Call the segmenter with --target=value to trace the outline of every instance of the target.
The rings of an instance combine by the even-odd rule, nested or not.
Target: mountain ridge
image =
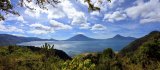
[[[55,41],[57,40],[51,39],[43,39],[36,37],[26,37],[18,36],[7,34],[0,34],[0,46],[6,46],[11,45],[15,45],[19,43],[25,42],[36,41]]]
[[[51,39],[43,39],[36,37],[28,37],[18,36],[7,34],[0,34],[0,46],[17,45],[16,44],[24,42],[37,41],[57,41],[59,40]],[[137,38],[127,39],[132,37],[126,37],[119,35],[119,34],[114,36],[113,38],[103,39],[99,39],[91,38],[82,34],[77,34],[79,35],[76,35],[65,40],[61,40],[64,41],[104,41],[108,40],[112,41],[117,40],[134,40]]]
[[[135,40],[137,38],[131,37],[126,37],[118,34],[111,38],[103,39],[97,39],[86,36],[82,34],[78,34],[76,35],[71,37],[63,41],[89,41],[102,40]]]
[[[131,36],[126,37],[119,34],[118,34],[113,37],[112,38],[108,38],[108,40],[118,40],[116,39],[121,40],[135,40],[137,38],[133,37],[129,37]]]

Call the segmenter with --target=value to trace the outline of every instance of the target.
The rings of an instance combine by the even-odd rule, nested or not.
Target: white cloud
[[[86,17],[85,16],[83,12],[76,10],[76,9],[72,3],[70,2],[72,1],[66,0],[62,0],[62,2],[57,5],[55,9],[54,7],[53,10],[49,11],[53,14],[51,15],[57,18],[62,18],[66,16],[70,19],[73,20],[73,23],[77,17],[78,18],[84,17],[82,18]],[[48,16],[49,15],[48,17],[51,16],[49,12]],[[49,7],[49,9],[52,9],[52,7]],[[84,21],[83,19],[82,21]],[[85,21],[86,21],[86,20],[85,19]]]
[[[62,6],[58,4],[57,3],[56,7],[54,7],[48,4],[47,5],[43,4],[47,7],[47,11],[46,9],[41,9],[39,6],[32,2],[28,2],[25,0],[23,1],[27,4],[26,5],[31,7],[32,8],[34,9],[32,10],[31,10],[27,8],[24,13],[32,17],[34,17],[39,18],[42,13],[46,13],[48,16],[47,15],[48,19],[56,19],[64,17],[65,15],[62,9],[61,10]]]
[[[24,23],[26,23],[28,22],[24,20],[23,16],[19,16],[18,15],[17,20],[22,22]]]
[[[84,12],[82,12],[76,9],[72,3],[68,0],[64,0],[61,4],[63,10],[65,14],[66,14],[68,18],[72,20],[71,23],[71,25],[77,25],[86,24],[87,23],[87,19]],[[67,5],[67,6],[66,7],[66,5]]]
[[[27,8],[24,12],[26,14],[32,17],[34,17],[38,18],[40,15],[40,10],[38,10],[38,8],[35,10],[31,10]]]
[[[28,33],[37,34],[46,34],[50,33],[50,31],[40,30],[32,30],[28,31]],[[53,30],[52,32],[54,32]]]
[[[64,12],[65,12],[68,18],[71,19],[71,25],[75,25],[79,26],[80,29],[85,29],[89,28],[89,25],[91,24],[87,23],[87,17],[84,15],[86,14],[80,11],[76,10],[76,7],[75,9],[73,5],[70,1],[66,0],[64,1],[60,4],[64,7],[62,7]],[[66,5],[67,5],[67,6],[66,7]]]
[[[99,0],[95,0],[95,3],[93,3],[94,5],[95,6],[100,8],[101,10],[101,11],[105,12],[109,9],[110,9],[117,8],[115,7],[122,5],[120,4],[124,3],[124,0],[111,0],[111,2],[109,2],[106,0],[101,0],[102,2],[100,4]]]
[[[140,23],[144,23],[155,22],[160,22],[159,18],[160,20],[160,1],[158,0],[151,0],[147,2],[143,2],[143,0],[138,0],[137,2],[136,0],[136,5],[128,8],[125,10],[128,16],[132,18],[132,19],[136,19],[136,18],[140,17]]]
[[[61,3],[60,3],[56,5],[55,6],[55,7],[52,6],[48,4],[49,5],[45,5],[48,9],[49,10],[45,10],[40,8],[35,4],[33,2],[27,3],[27,5],[33,7],[31,8],[35,8],[35,10],[32,10],[26,9],[25,13],[33,17],[35,16],[39,17],[40,15],[40,13],[46,13],[48,15],[48,19],[57,19],[62,18],[66,16],[70,19],[75,19],[77,17],[83,17],[84,15],[84,13],[80,11],[76,10],[76,9],[71,2],[72,1],[66,0],[61,0]]]
[[[24,31],[23,30],[18,28],[14,26],[8,26],[7,28],[6,26],[6,31],[11,32],[19,32],[23,33]]]
[[[79,17],[77,14],[77,17],[74,17],[71,23],[71,25],[75,25],[79,26],[80,29],[89,29],[90,27],[90,23],[87,23],[87,17],[85,17],[83,13],[79,13]]]
[[[59,8],[54,8],[52,7],[47,11],[48,15],[48,19],[57,19],[65,17],[65,13],[63,12],[64,11]]]
[[[30,16],[35,18],[36,17],[37,18],[41,16],[39,15],[45,11],[46,10],[44,10],[40,8],[39,7],[39,6],[32,2],[28,2],[27,0],[23,0],[26,6],[28,6],[33,9],[31,10],[27,8],[25,9],[24,13]]]
[[[61,5],[63,10],[67,16],[67,17],[72,19],[76,17],[78,17],[82,15],[83,17],[84,13],[76,10],[72,3],[68,0],[64,0],[59,4]]]
[[[94,11],[90,13],[92,16],[99,16],[100,14],[100,12],[98,11]]]
[[[76,9],[71,1],[67,0],[61,0],[63,1],[55,6],[57,7],[50,6],[52,5],[47,5],[45,6],[49,9],[47,10],[43,10],[38,7],[33,3],[29,3],[26,5],[28,5],[36,9],[37,10],[32,10],[26,9],[25,12],[27,14],[30,16],[35,17],[39,17],[41,13],[46,13],[48,16],[49,21],[50,19],[50,23],[55,30],[67,29],[71,29],[73,28],[69,25],[58,22],[54,20],[51,19],[58,19],[66,17],[71,21],[71,23],[70,21],[71,25],[75,25],[79,26],[80,29],[89,29],[90,27],[89,25],[91,24],[87,23],[87,16],[86,18],[85,13]]]
[[[19,15],[21,16],[17,16],[12,14],[9,14],[4,17],[7,18],[6,21],[10,21],[15,20],[23,23],[27,23],[28,22],[24,20],[23,16]]]
[[[50,20],[51,27],[52,27],[56,30],[68,29],[72,29],[72,27],[66,24],[64,24],[54,20]]]
[[[77,1],[81,3],[79,4],[81,4],[88,7],[88,6],[87,2],[83,2],[86,0],[79,0]]]
[[[65,17],[65,14],[62,9],[62,6],[58,6],[60,5],[58,3],[56,7],[54,7],[50,5],[45,6],[49,9],[48,10],[42,9],[38,7],[34,4],[31,4],[33,8],[36,8],[33,10],[31,10],[27,8],[24,13],[32,17],[34,17],[39,18],[42,13],[46,13],[48,16],[47,15],[48,19],[57,19]],[[30,5],[30,3],[27,3],[27,5]],[[31,3],[32,3],[32,2],[31,1]]]
[[[4,21],[0,21],[0,31],[7,32],[18,32],[23,33],[24,31],[23,30],[18,28],[14,26],[6,26],[4,25]]]
[[[123,1],[125,0],[111,0],[111,3],[108,3],[108,6],[111,8],[116,7],[114,6],[120,5],[125,2]]]
[[[142,19],[141,18],[140,23],[145,23],[156,22],[160,22],[160,18],[148,18],[144,19]]]
[[[104,18],[102,19],[105,20],[106,20],[110,22],[118,21],[123,20],[127,17],[126,14],[122,14],[122,12],[118,11],[116,11],[111,14],[105,14]]]
[[[1,19],[0,24],[3,24],[5,22],[2,20]]]
[[[38,23],[31,24],[30,27],[32,27],[32,30],[31,28],[28,32],[27,30],[28,33],[37,34],[43,34],[54,33],[56,29],[57,30],[68,29],[72,29],[72,27],[68,25],[66,25],[57,21],[53,20],[50,20],[50,25],[52,26],[48,26]]]
[[[92,26],[91,30],[105,30],[106,28],[106,27],[100,24],[96,24]]]
[[[87,19],[81,12],[82,15],[79,14],[79,16],[73,18],[72,23],[71,21],[71,25],[77,25],[86,24],[87,23]]]
[[[48,17],[49,20],[54,19],[58,19],[66,17],[70,19],[68,20],[71,20],[71,24],[74,24],[72,25],[76,24],[80,24],[87,23],[87,18],[86,18],[84,13],[76,9],[71,1],[67,0],[62,0],[61,3],[58,4],[54,7],[50,5],[46,5],[46,6],[48,9],[49,10],[44,10],[39,8],[38,6],[31,2],[32,3],[27,3],[28,6],[32,6],[30,7],[37,9],[35,10],[31,10],[27,9],[26,8],[25,13],[33,17],[39,17],[41,13],[45,13],[49,16]]]
[[[51,27],[47,26],[37,23],[33,24],[31,24],[30,27],[33,27],[38,30],[51,31]]]
[[[90,29],[91,27],[90,28],[90,23],[84,23],[86,24],[82,24],[80,25],[80,29]]]
[[[33,29],[31,28],[30,32],[29,30],[28,33],[39,34],[43,34],[54,33],[54,29],[51,28],[51,27],[43,25],[39,23],[33,23],[35,24],[31,24],[30,27],[33,27]]]
[[[4,21],[0,21],[0,31],[6,28],[3,24],[4,24]]]

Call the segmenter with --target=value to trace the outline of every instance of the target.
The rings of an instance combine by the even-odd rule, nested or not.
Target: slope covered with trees
[[[160,32],[158,31],[152,31],[152,32],[145,36],[134,41],[120,51],[121,54],[123,55],[127,54],[132,55],[133,52],[137,50],[140,46],[147,42],[160,41]]]
[[[0,70],[47,70],[45,69],[50,70],[56,70],[57,68],[57,67],[61,66],[61,63],[67,60],[71,60],[71,57],[70,57],[64,52],[60,50],[54,49],[54,45],[52,46],[50,46],[50,45],[46,43],[46,44],[41,47],[41,48],[30,46],[14,46],[0,47]]]

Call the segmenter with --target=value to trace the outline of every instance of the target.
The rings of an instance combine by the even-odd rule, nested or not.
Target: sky
[[[123,36],[129,36],[138,38],[143,36],[151,32],[152,31],[156,30],[160,31],[160,0],[112,0],[110,4],[110,2],[106,2],[106,0],[103,0],[102,4],[99,3],[98,0],[91,0],[95,7],[96,6],[101,8],[101,10],[99,11],[89,11],[88,8],[88,4],[83,1],[85,0],[61,0],[61,3],[57,4],[55,8],[49,5],[46,5],[48,9],[49,10],[46,10],[39,8],[36,4],[31,2],[26,4],[26,5],[37,9],[35,10],[29,10],[28,8],[22,7],[17,6],[17,1],[13,0],[10,0],[13,5],[14,5],[14,9],[18,11],[20,14],[20,16],[18,16],[10,14],[5,15],[6,20],[2,21],[1,19],[0,24],[0,34],[10,34],[18,36],[32,37],[36,37],[49,39],[51,38],[59,40],[62,40],[67,39],[77,34],[83,34],[89,37],[99,39],[103,39],[110,38],[118,34],[122,35]]]

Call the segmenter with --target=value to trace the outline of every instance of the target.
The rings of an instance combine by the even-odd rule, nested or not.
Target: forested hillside
[[[139,47],[145,43],[149,42],[160,41],[160,32],[158,31],[152,31],[152,32],[147,35],[146,35],[143,37],[136,40],[132,42],[127,46],[120,51],[120,53],[124,55],[126,54],[133,55],[131,54],[139,48]]]

